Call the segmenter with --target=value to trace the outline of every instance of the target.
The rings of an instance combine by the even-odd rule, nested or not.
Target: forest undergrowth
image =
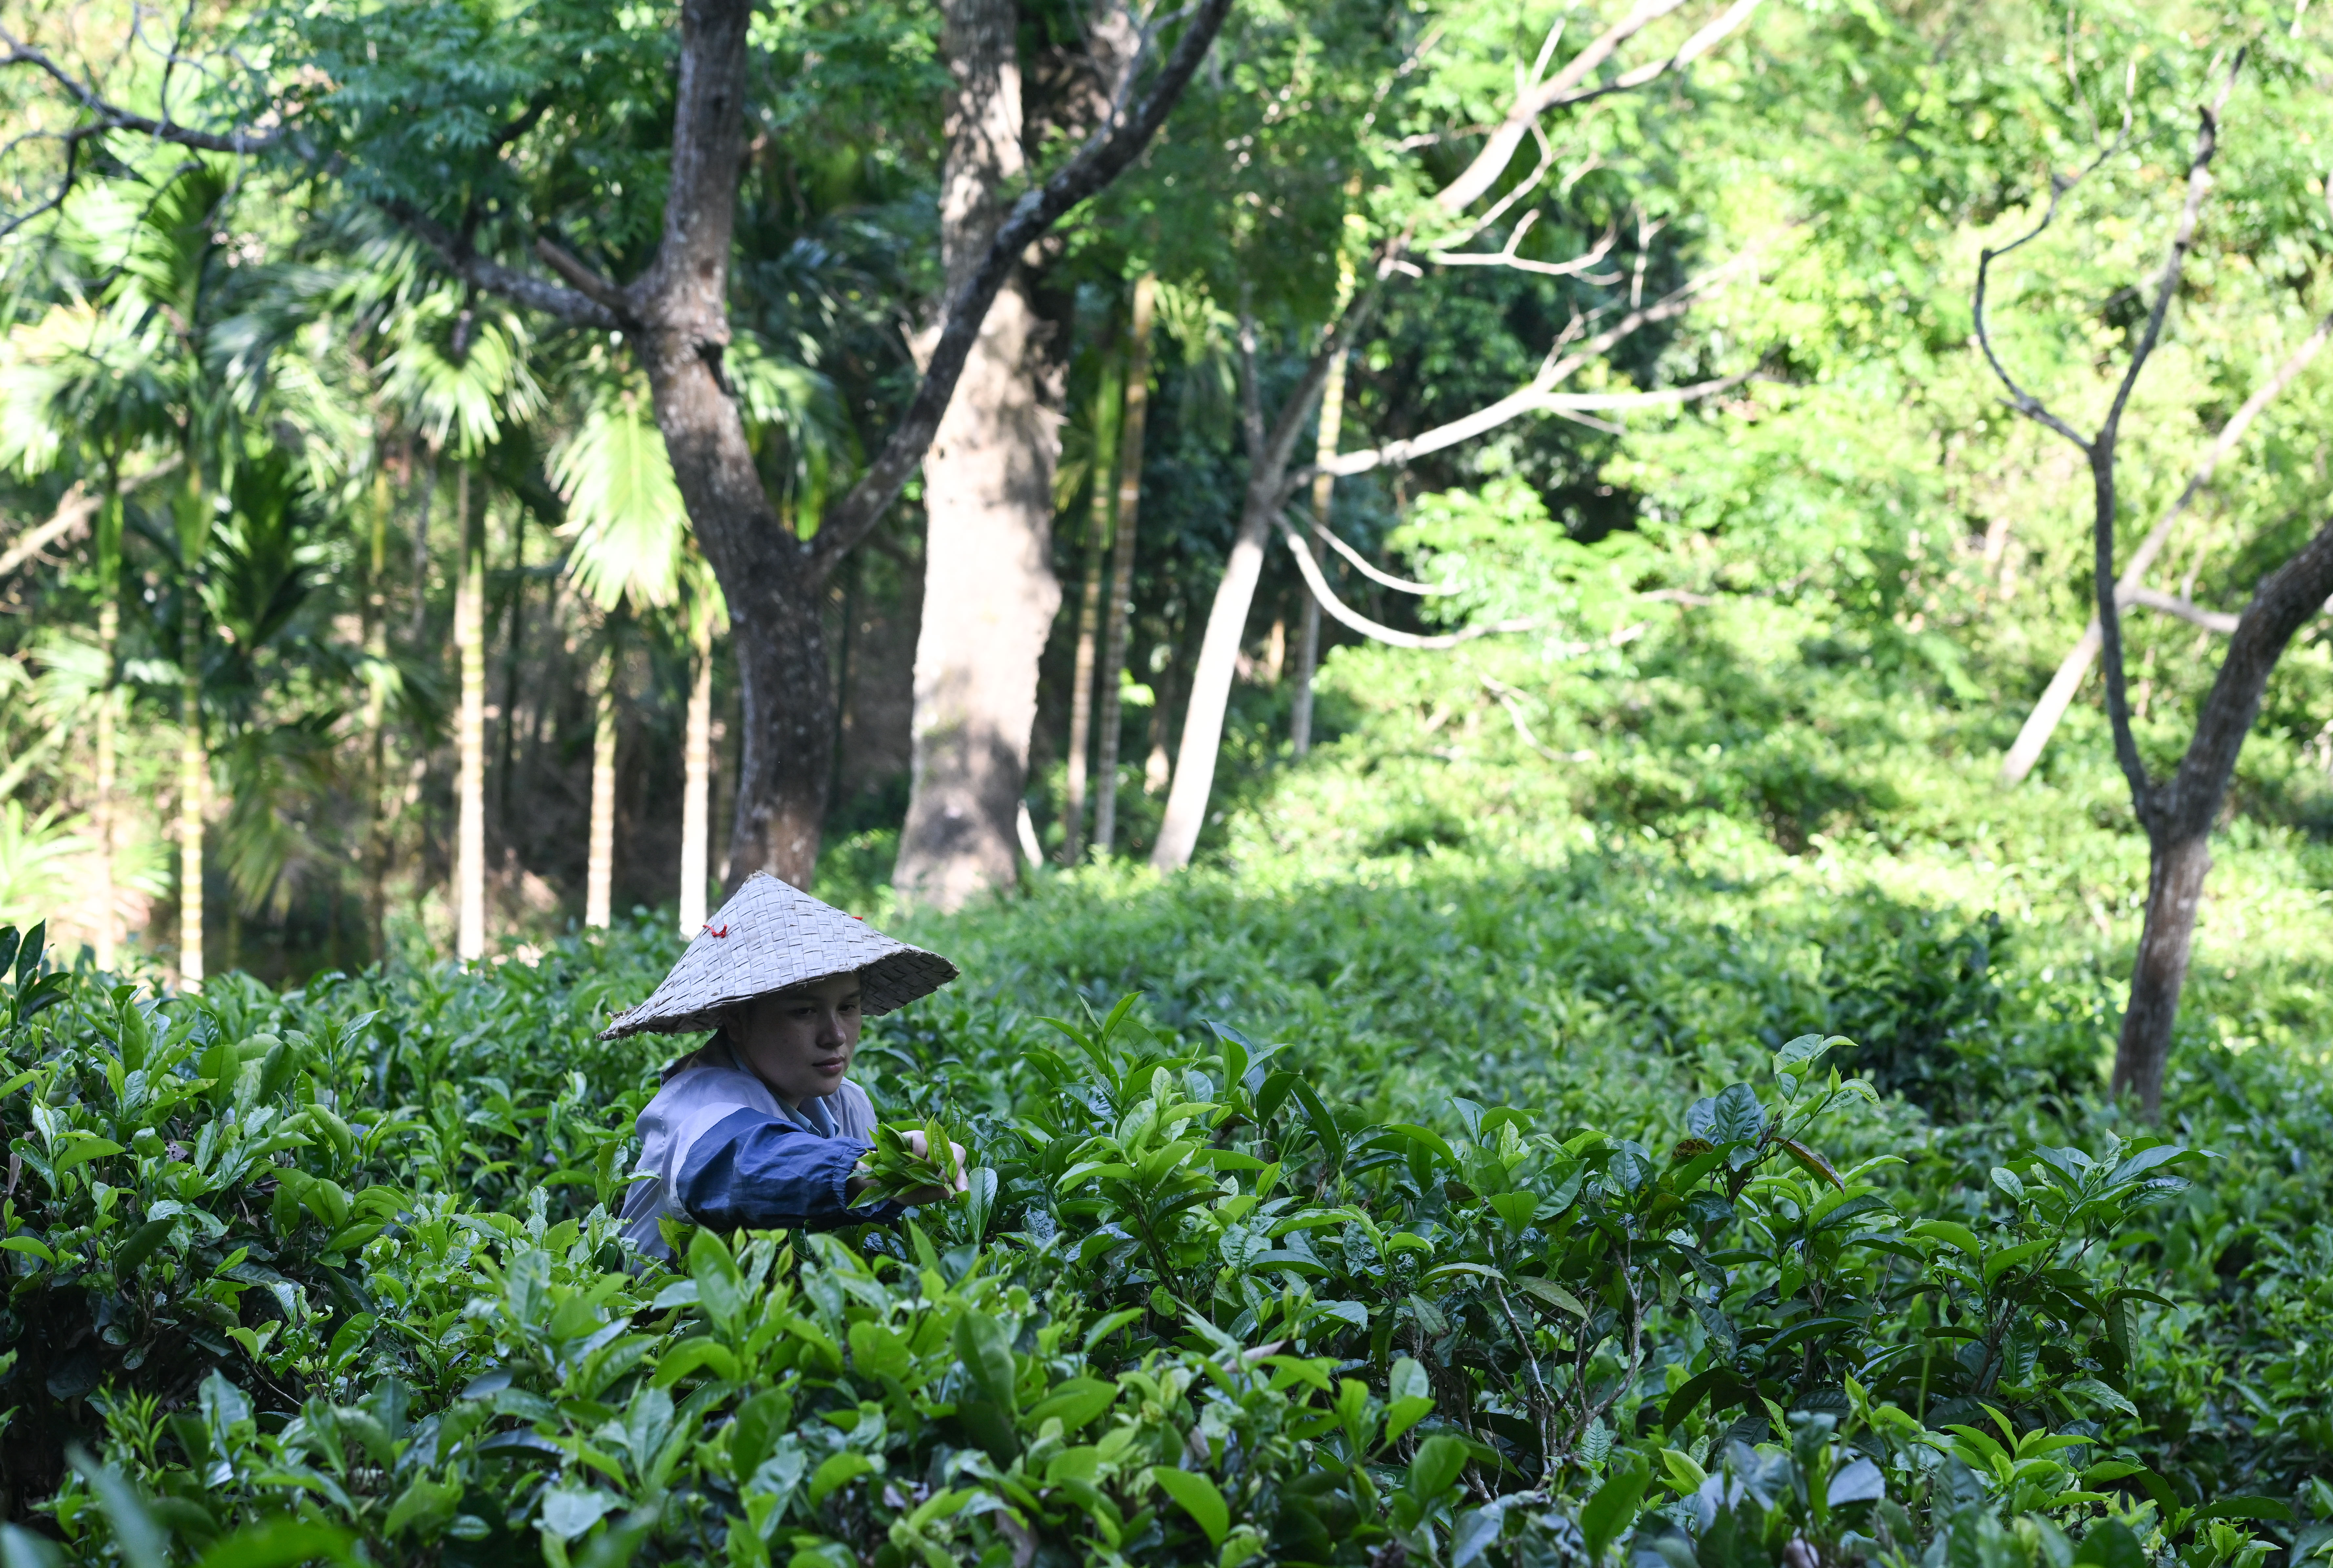
[[[2159,1129],[2099,1097],[2143,862],[2091,737],[2069,723],[2039,786],[2008,796],[1990,784],[1999,722],[1890,674],[1885,650],[1761,648],[1753,619],[1582,664],[1478,645],[1463,661],[1342,654],[1324,678],[1339,739],[1304,766],[1244,783],[1195,874],[1170,884],[1105,866],[1041,877],[1016,901],[898,928],[950,953],[967,978],[870,1029],[855,1073],[891,1120],[937,1116],[965,1134],[973,1193],[899,1231],[684,1238],[670,1270],[627,1256],[614,1231],[636,1114],[671,1042],[593,1038],[675,956],[663,916],[468,971],[410,962],[276,993],[237,975],[166,1000],[19,951],[1,1003],[7,1135],[6,1560],[256,1567],[295,1562],[878,1563],[1627,1563],[1637,1568],[2297,1566],[2333,1544],[2333,1172],[2325,793],[2287,736],[2255,741],[2216,879]],[[881,898],[839,877],[821,891],[888,922]]]

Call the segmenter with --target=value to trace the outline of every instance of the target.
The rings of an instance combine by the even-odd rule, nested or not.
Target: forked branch
[[[829,572],[870,531],[924,458],[990,306],[1026,248],[1075,206],[1105,187],[1148,146],[1215,42],[1233,0],[1197,0],[1180,38],[1150,89],[1129,112],[1114,115],[1093,133],[1072,158],[1041,186],[1022,195],[1006,215],[980,263],[948,301],[941,331],[910,406],[866,473],[827,513],[808,550],[816,577]]]
[[[1469,439],[1530,412],[1570,413],[1675,406],[1723,392],[1748,379],[1749,372],[1685,387],[1634,393],[1561,393],[1554,389],[1578,369],[1642,328],[1683,314],[1694,301],[1757,261],[1753,249],[1690,281],[1658,301],[1629,312],[1611,327],[1573,344],[1574,333],[1566,333],[1531,383],[1485,407],[1412,437],[1336,456],[1330,461],[1289,476],[1290,493],[1320,472],[1342,477],[1406,462]]]
[[[2138,753],[2130,719],[2114,557],[2117,507],[2115,465],[2119,424],[2136,383],[2160,341],[2164,322],[2192,245],[2216,148],[2220,119],[2246,55],[2241,48],[2230,62],[2213,104],[2198,108],[2198,130],[2187,177],[2185,196],[2155,290],[2146,323],[2098,433],[2088,437],[2021,387],[1994,350],[1983,311],[1991,263],[2034,240],[2052,225],[2066,196],[2127,143],[2135,114],[2127,90],[2123,130],[2111,144],[2070,180],[2051,177],[2052,195],[2040,222],[2006,247],[1981,253],[1973,315],[1980,347],[2016,411],[2061,435],[2084,454],[2092,471],[2094,496],[2094,591],[2106,677],[2107,703],[2118,765],[2125,773],[2139,819],[2153,831],[2158,811],[2155,789]]]

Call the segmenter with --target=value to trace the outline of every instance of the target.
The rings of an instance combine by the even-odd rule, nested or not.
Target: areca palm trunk
[[[466,462],[457,473],[456,494],[462,555],[455,609],[454,637],[460,666],[460,693],[457,727],[457,845],[456,853],[457,956],[466,962],[484,958],[485,944],[485,893],[484,704],[485,672],[484,625],[485,576],[484,529],[479,509],[472,505],[470,467]]]
[[[187,994],[199,994],[204,980],[203,948],[204,937],[203,896],[204,863],[203,822],[206,805],[207,756],[202,731],[199,675],[184,679],[181,690],[182,741],[179,776],[179,970],[180,989]],[[190,624],[182,636],[182,659],[191,666],[199,657],[199,633],[193,624],[190,611]]]
[[[389,476],[384,468],[373,477],[373,548],[366,561],[364,647],[366,690],[364,693],[364,930],[372,959],[379,959],[388,942],[388,882],[389,875],[389,749],[388,742],[388,664],[389,660],[389,598],[383,580],[389,560]]]
[[[368,666],[368,691],[362,720],[367,749],[364,894],[370,955],[377,960],[383,956],[389,816],[386,808],[386,706],[384,686],[387,644],[384,577],[389,507],[387,473],[376,473],[366,604],[365,651]]]
[[[1095,666],[1105,559],[1111,547],[1111,514],[1118,387],[1116,363],[1106,352],[1096,396],[1087,549],[1073,664],[1070,727],[1067,762],[1062,859],[1067,865],[1077,865],[1082,854]]]
[[[685,779],[678,913],[678,929],[684,940],[694,938],[705,923],[707,911],[711,747],[713,615],[707,606],[696,608],[692,628],[694,675],[687,712],[684,758]]]
[[[97,968],[109,973],[116,966],[116,896],[113,799],[117,769],[115,719],[118,690],[115,671],[119,637],[118,570],[120,550],[121,505],[118,473],[108,469],[108,494],[100,516],[97,547],[101,599],[97,617],[102,673],[95,715],[95,797],[92,814],[97,843],[97,904],[93,947]]]
[[[1117,488],[1111,562],[1099,681],[1096,773],[1099,781],[1093,845],[1106,856],[1114,846],[1118,760],[1121,724],[1120,684],[1127,656],[1149,374],[1149,349],[1156,306],[1157,277],[1147,272],[1136,283],[1132,304],[1122,416],[1118,439]]]
[[[585,926],[602,929],[610,924],[617,738],[615,702],[616,655],[612,627],[594,680],[595,717],[590,818],[587,867]]]
[[[198,585],[208,539],[208,496],[205,493],[200,465],[189,444],[187,482],[179,497],[178,533],[185,588],[180,627],[181,736],[178,836],[179,843],[179,987],[187,994],[199,994],[204,981],[204,821],[207,805],[208,761],[201,712],[202,611]]]

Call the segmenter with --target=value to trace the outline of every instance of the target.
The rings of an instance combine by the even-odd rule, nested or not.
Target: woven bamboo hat
[[[884,936],[858,917],[849,915],[765,873],[755,872],[711,919],[648,999],[615,1018],[601,1038],[616,1038],[644,1032],[689,1033],[720,1027],[724,1009],[744,1001],[840,974],[856,973],[862,980],[862,1013],[880,1015],[928,994],[958,977],[957,968],[944,958]]]

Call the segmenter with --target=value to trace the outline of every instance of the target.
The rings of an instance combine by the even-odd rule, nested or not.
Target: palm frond
[[[572,540],[567,566],[578,587],[604,611],[628,598],[642,607],[668,607],[678,597],[680,565],[688,537],[686,513],[664,443],[638,389],[618,386],[600,388],[577,431],[558,449],[552,474],[568,510],[562,531]]]

